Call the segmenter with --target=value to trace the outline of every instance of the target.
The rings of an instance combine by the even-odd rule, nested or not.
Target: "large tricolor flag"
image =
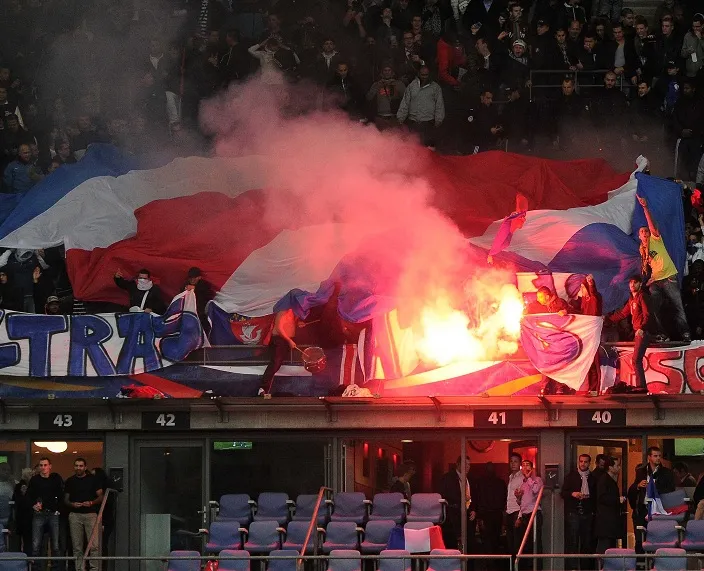
[[[419,529],[398,526],[392,529],[386,549],[399,550],[406,550],[412,553],[428,553],[434,549],[445,549],[441,527],[436,525]]]

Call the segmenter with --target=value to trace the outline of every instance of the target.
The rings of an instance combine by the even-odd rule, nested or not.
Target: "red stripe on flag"
[[[164,393],[174,398],[200,398],[202,395],[202,391],[199,391],[149,373],[143,373],[135,375],[131,375],[130,378],[140,383],[159,390]]]

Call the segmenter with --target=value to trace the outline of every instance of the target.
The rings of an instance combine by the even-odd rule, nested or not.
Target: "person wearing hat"
[[[60,301],[58,297],[54,295],[47,297],[44,307],[46,315],[58,315],[62,314],[61,310]]]
[[[214,293],[212,285],[208,281],[203,278],[201,269],[197,267],[191,267],[188,272],[186,281],[181,291],[189,290],[194,291],[196,298],[197,312],[204,331],[208,334],[210,330],[210,325],[207,316],[206,309],[207,303],[214,298]]]
[[[665,65],[665,71],[658,79],[652,89],[663,113],[666,117],[670,117],[681,92],[682,78],[678,64],[676,60],[669,60]]]

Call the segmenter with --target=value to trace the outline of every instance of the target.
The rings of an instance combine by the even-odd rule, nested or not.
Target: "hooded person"
[[[129,293],[129,312],[138,312],[155,313],[161,315],[165,312],[166,306],[163,300],[160,288],[153,283],[149,270],[143,268],[138,271],[136,279],[132,280],[127,280],[123,278],[122,270],[118,269],[114,276],[115,284]]]
[[[214,298],[214,291],[212,286],[208,281],[203,278],[201,269],[197,267],[191,267],[188,272],[186,281],[181,291],[189,290],[194,291],[196,298],[196,302],[198,315],[204,330],[207,334],[210,330],[210,325],[208,321],[206,309],[207,303]]]

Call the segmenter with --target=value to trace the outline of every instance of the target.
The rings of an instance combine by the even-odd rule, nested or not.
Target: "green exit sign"
[[[214,450],[219,450],[223,451],[228,450],[249,450],[253,449],[253,442],[247,441],[216,441],[213,445]]]

